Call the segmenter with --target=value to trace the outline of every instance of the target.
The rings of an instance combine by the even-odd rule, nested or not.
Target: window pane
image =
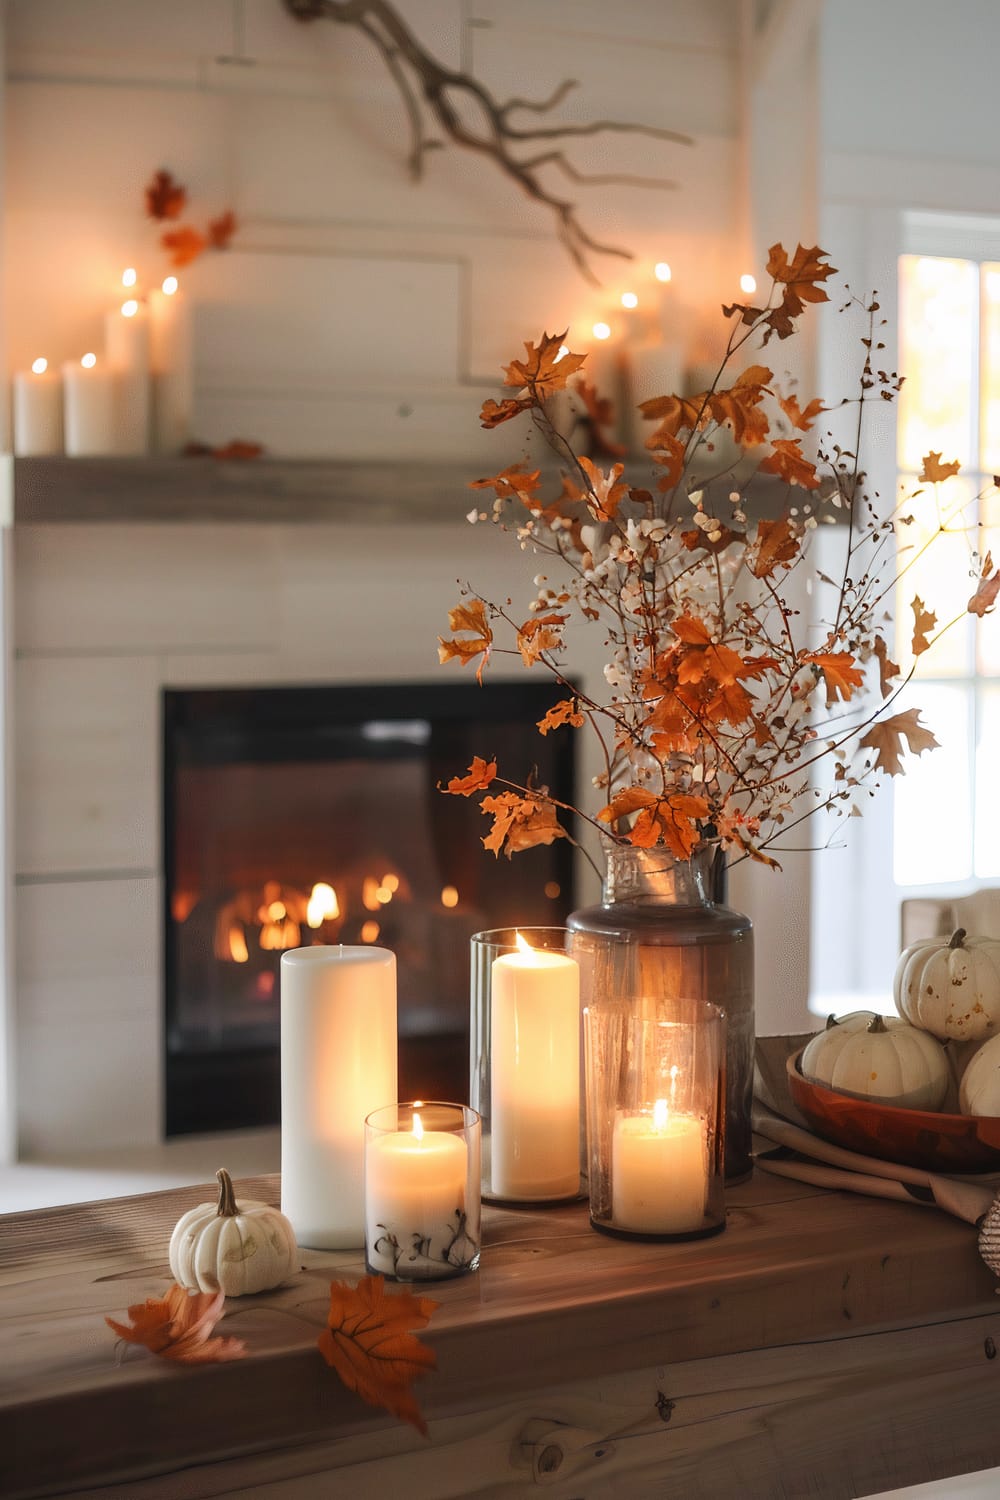
[[[981,468],[988,472],[1000,472],[1000,264],[985,264],[982,269],[982,330],[981,373]]]
[[[1000,491],[993,489],[985,494],[981,502],[981,515],[983,524],[977,549],[983,562],[991,552],[994,568],[1000,565]],[[984,617],[977,625],[978,647],[978,671],[987,676],[1000,676],[1000,600],[995,614]]]
[[[898,700],[900,707],[920,706],[922,723],[932,730],[941,747],[904,760],[905,774],[894,778],[894,823],[893,846],[894,880],[899,886],[936,885],[968,878],[972,872],[972,820],[970,763],[972,688],[921,683],[912,685]]]
[[[1000,877],[1000,795],[997,784],[1000,767],[1000,686],[991,685],[981,692],[976,755],[976,820],[975,873],[978,878],[992,879]]]
[[[972,670],[973,629],[966,605],[975,585],[969,573],[969,555],[977,534],[966,530],[969,518],[975,519],[973,484],[957,476],[937,484],[919,485],[914,476],[905,476],[901,484],[904,495],[918,488],[922,492],[901,506],[900,515],[912,517],[912,524],[899,526],[897,540],[899,578],[895,590],[894,614],[896,625],[895,657],[904,675],[915,665],[911,649],[915,616],[911,605],[916,595],[938,621],[929,634],[935,645],[916,659],[915,675],[937,678],[963,676]],[[955,620],[940,639],[934,639],[934,631]]]
[[[958,458],[965,466],[972,463],[971,419],[978,343],[978,267],[970,261],[920,256],[902,256],[899,265],[899,369],[905,378],[898,405],[898,467],[919,470],[923,457],[931,450],[941,453],[946,462]]]

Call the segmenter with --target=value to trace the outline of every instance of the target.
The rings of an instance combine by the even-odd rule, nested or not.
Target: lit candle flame
[[[43,374],[47,371],[48,365],[47,359],[40,357],[33,361],[31,367],[32,372],[36,374]]]
[[[139,304],[137,300],[133,298],[122,303],[120,311],[125,318],[131,318],[137,315],[139,308]]]
[[[515,938],[516,946],[519,953],[526,956],[532,955],[534,951],[531,946],[524,938],[520,932],[515,932]]]
[[[594,337],[599,340],[607,340],[611,334],[611,327],[605,322],[601,321],[594,324],[592,331]]]
[[[130,288],[136,285],[137,279],[137,273],[135,268],[129,267],[122,272],[121,283],[124,288]]]
[[[621,294],[621,303],[624,308],[629,309],[635,309],[638,305],[639,300],[637,294],[631,291],[627,291]]]
[[[757,291],[757,285],[756,278],[750,274],[743,274],[740,278],[740,290],[749,295]]]
[[[412,1129],[413,1134],[418,1141],[423,1139],[424,1131],[420,1115],[415,1107],[413,1112]],[[420,1104],[420,1101],[415,1102]]]
[[[82,367],[88,369],[94,368],[98,362],[95,353],[89,352],[83,355],[80,362]]]
[[[653,1125],[655,1130],[662,1131],[666,1129],[669,1118],[669,1110],[667,1101],[664,1099],[659,1099],[655,1101],[653,1109]]]
[[[165,278],[162,283],[161,289],[164,294],[170,296],[174,295],[179,290],[179,283],[177,278],[171,275]]]
[[[672,274],[671,266],[666,261],[661,261],[656,264],[654,268],[654,275],[657,280],[663,283],[671,282]]]

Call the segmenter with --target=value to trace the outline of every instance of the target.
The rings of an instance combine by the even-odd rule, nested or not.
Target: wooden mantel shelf
[[[933,1210],[823,1191],[761,1174],[730,1193],[727,1232],[713,1240],[673,1245],[622,1242],[594,1234],[581,1204],[540,1212],[488,1209],[481,1272],[425,1289],[441,1303],[423,1337],[437,1352],[438,1369],[416,1387],[431,1433],[429,1442],[346,1391],[315,1350],[332,1280],[363,1273],[358,1254],[302,1252],[303,1270],[285,1289],[229,1303],[223,1331],[246,1338],[250,1355],[235,1363],[182,1370],[135,1350],[119,1365],[104,1317],[165,1289],[168,1233],[182,1210],[215,1194],[211,1186],[18,1215],[0,1220],[0,1491],[7,1499],[85,1492],[91,1500],[175,1500],[234,1494],[294,1500],[403,1494],[410,1500],[536,1492],[587,1500],[614,1494],[670,1500],[849,1497],[1000,1463],[1000,1315],[992,1277],[977,1255],[974,1230]],[[238,1196],[278,1200],[276,1177],[238,1184]]]
[[[473,503],[468,484],[480,472],[474,463],[399,461],[374,463],[328,460],[275,460],[219,461],[209,458],[51,458],[15,458],[14,463],[14,525],[83,522],[319,522],[346,521],[377,524],[407,520],[461,521]]]

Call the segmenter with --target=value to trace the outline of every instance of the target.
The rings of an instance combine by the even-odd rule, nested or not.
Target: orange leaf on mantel
[[[158,1356],[181,1363],[208,1363],[241,1358],[247,1353],[243,1341],[233,1338],[211,1337],[212,1333],[221,1316],[225,1299],[223,1292],[191,1294],[184,1288],[174,1283],[163,1298],[151,1298],[128,1307],[129,1325],[123,1324],[107,1316],[105,1322],[125,1342],[142,1345]]]
[[[178,218],[183,210],[187,200],[187,193],[183,186],[177,182],[169,170],[160,168],[154,175],[145,188],[146,211],[149,217],[159,220]]]
[[[165,249],[169,251],[171,264],[177,268],[182,268],[197,259],[206,248],[207,242],[205,236],[191,226],[182,226],[177,229],[164,231],[161,237],[161,243]]]
[[[414,1379],[437,1366],[435,1352],[421,1343],[412,1330],[425,1327],[438,1303],[403,1290],[387,1292],[383,1276],[363,1276],[354,1289],[345,1283],[332,1282],[328,1324],[319,1337],[318,1346],[325,1360],[337,1372],[344,1384],[370,1405],[383,1407],[427,1436],[427,1427],[409,1387]]]

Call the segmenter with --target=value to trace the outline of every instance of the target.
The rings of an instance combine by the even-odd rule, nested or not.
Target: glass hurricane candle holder
[[[397,1280],[422,1281],[450,1278],[477,1269],[480,1256],[480,1121],[477,1112],[468,1106],[452,1103],[415,1101],[384,1106],[366,1117],[364,1161],[366,1266],[369,1272]]]
[[[588,1159],[591,1222],[596,1229],[623,1236],[650,1239],[686,1239],[711,1235],[724,1229],[725,1016],[719,1007],[703,1001],[677,1001],[677,1020],[665,1021],[643,1012],[643,1002],[637,999],[629,1014],[618,1007],[588,1006],[585,1012]]]
[[[526,927],[495,929],[475,934],[471,940],[471,1043],[470,1100],[483,1120],[483,1197],[498,1202],[539,1203],[569,1200],[581,1197],[581,1103],[580,974],[578,962],[566,953],[566,931],[561,928]]]

